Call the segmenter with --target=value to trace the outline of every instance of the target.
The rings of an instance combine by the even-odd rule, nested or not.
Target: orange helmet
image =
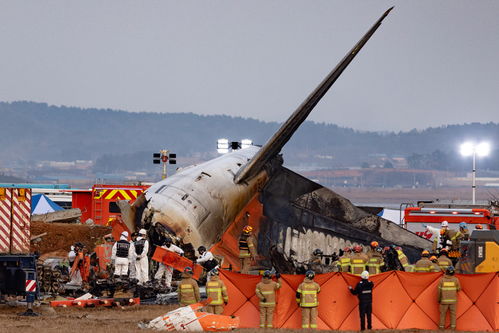
[[[484,227],[480,224],[477,224],[475,227],[476,230],[482,230],[483,228]]]
[[[243,228],[243,232],[248,233],[252,232],[253,228],[251,226],[247,225]]]
[[[437,261],[438,260],[436,256],[434,255],[433,255],[428,259],[431,261]]]
[[[423,250],[421,254],[422,257],[428,257],[430,253],[429,252],[428,250]]]
[[[440,251],[440,255],[444,254],[447,255],[448,254],[448,250],[446,248],[442,248]]]
[[[376,241],[372,241],[370,244],[371,247],[374,248],[378,247],[379,245],[380,244]]]

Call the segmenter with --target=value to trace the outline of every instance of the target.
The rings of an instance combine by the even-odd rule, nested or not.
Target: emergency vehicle
[[[425,228],[425,225],[434,228],[440,228],[442,221],[447,221],[450,229],[458,230],[458,223],[465,222],[468,224],[468,228],[471,233],[479,223],[485,229],[499,229],[499,203],[493,201],[488,205],[473,205],[446,203],[429,201],[419,201],[415,207],[409,205],[405,208],[402,223],[407,229],[427,239],[432,239],[433,235],[430,231]]]

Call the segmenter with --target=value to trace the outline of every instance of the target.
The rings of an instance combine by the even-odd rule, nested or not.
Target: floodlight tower
[[[461,145],[460,150],[461,155],[466,157],[468,156],[472,156],[472,204],[476,204],[476,154],[480,157],[489,155],[490,149],[490,144],[486,142],[482,142],[478,144],[471,142],[466,142]]]

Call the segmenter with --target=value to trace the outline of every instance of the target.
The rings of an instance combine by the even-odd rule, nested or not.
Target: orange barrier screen
[[[412,273],[393,271],[371,276],[370,280],[374,282],[372,323],[374,329],[437,329],[439,317],[437,298],[437,285],[443,273]],[[458,275],[462,289],[458,295],[457,318],[457,329],[471,331],[497,331],[499,327],[499,273],[486,273],[488,274]],[[329,273],[316,276],[315,281],[320,284],[318,328],[328,330],[358,330],[360,326],[357,297],[350,293],[348,286],[355,286],[361,278],[347,273]],[[227,271],[221,271],[221,277],[228,288],[229,302],[224,311],[225,315],[240,316],[240,327],[259,327],[259,314],[258,299],[255,294],[255,287],[262,277],[250,275],[244,275]],[[303,275],[282,275],[282,288],[278,292],[276,309],[274,317],[274,327],[296,329],[301,328],[301,312],[295,300],[296,289],[303,280]],[[446,327],[450,324],[448,314]]]

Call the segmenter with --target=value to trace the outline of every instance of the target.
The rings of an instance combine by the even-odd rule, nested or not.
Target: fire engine
[[[447,203],[428,201],[419,201],[416,206],[407,206],[404,211],[403,223],[406,228],[425,238],[430,239],[434,236],[423,226],[425,225],[436,228],[440,228],[441,222],[446,221],[449,223],[449,228],[454,229],[458,229],[458,224],[462,222],[466,222],[470,231],[474,230],[476,225],[480,224],[485,229],[499,229],[499,202],[491,202],[487,205],[471,205]]]

